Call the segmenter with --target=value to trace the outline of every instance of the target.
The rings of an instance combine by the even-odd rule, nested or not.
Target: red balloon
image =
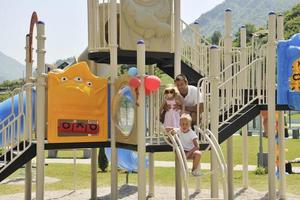
[[[158,77],[153,75],[148,75],[150,76],[146,76],[145,79],[145,89],[151,91],[157,91],[155,90],[159,89],[160,85],[160,81],[161,82],[159,78]]]
[[[136,77],[132,77],[129,81],[129,85],[133,88],[134,88],[134,89],[139,87],[141,84],[141,80],[140,79]]]
[[[151,94],[151,91],[147,89],[145,89],[145,95],[148,96]]]

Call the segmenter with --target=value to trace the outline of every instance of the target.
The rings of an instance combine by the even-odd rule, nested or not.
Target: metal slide
[[[223,190],[224,200],[228,200],[228,194],[227,173],[227,165],[223,154],[221,148],[216,139],[214,135],[208,129],[204,131],[199,128],[196,128],[196,131],[200,133],[205,139],[208,142],[209,146],[207,149],[210,149],[216,152],[217,159],[219,166],[217,169],[219,169],[220,176],[223,188]],[[170,145],[172,146],[176,153],[181,171],[181,175],[183,180],[183,184],[185,193],[185,199],[187,200],[189,199],[188,184],[189,171],[187,163],[187,159],[182,145],[177,134],[173,135],[169,132],[166,133],[167,139],[165,136],[165,141]],[[215,172],[213,172],[205,174],[206,175],[210,174]]]

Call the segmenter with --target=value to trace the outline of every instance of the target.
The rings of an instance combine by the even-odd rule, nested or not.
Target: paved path
[[[45,163],[46,162],[48,164],[54,163],[65,164],[73,164],[75,160],[71,159],[46,159]],[[155,161],[154,163],[155,167],[175,167],[175,162],[173,161]],[[91,160],[89,159],[76,159],[76,163],[79,164],[91,164]],[[201,169],[209,170],[210,168],[210,163],[201,163]],[[239,164],[234,166],[234,170],[237,171],[241,171],[243,170],[243,166]],[[248,171],[256,171],[254,170],[258,167],[255,165],[248,165]],[[294,167],[293,165],[293,171],[297,173],[300,173],[300,167]],[[189,162],[188,163],[189,168],[191,168],[193,163]]]

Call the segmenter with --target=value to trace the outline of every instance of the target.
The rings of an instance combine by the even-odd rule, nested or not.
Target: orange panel
[[[48,142],[53,143],[89,142],[107,141],[108,135],[108,97],[107,93],[108,87],[108,83],[106,78],[94,76],[90,71],[87,64],[83,61],[64,70],[49,72],[48,77]]]

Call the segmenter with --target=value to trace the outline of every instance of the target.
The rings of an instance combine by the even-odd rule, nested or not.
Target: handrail
[[[11,113],[4,119],[0,123],[0,137],[2,137],[2,144],[0,147],[2,150],[0,156],[4,157],[3,158],[3,163],[0,172],[9,167],[10,163],[14,162],[20,155],[30,147],[32,141],[32,137],[25,137],[25,133],[26,125],[25,127],[26,119],[25,108],[24,95],[26,88],[33,88],[34,84],[32,83],[27,83],[22,86],[22,88],[17,88],[13,90],[11,98],[12,102],[11,108]],[[15,95],[18,95],[18,105],[17,112],[15,112],[14,103]],[[33,134],[30,130],[28,134]],[[31,118],[28,122],[32,123]]]

